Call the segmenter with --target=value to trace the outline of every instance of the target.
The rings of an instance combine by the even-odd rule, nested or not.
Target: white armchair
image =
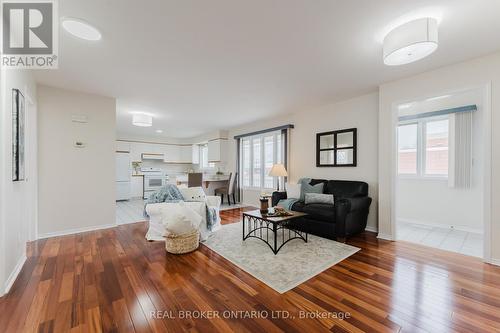
[[[184,201],[176,203],[162,203],[148,204],[146,207],[146,211],[150,218],[149,223],[149,229],[146,235],[146,239],[150,241],[164,241],[164,236],[168,235],[171,230],[176,230],[172,223],[177,223],[176,221],[172,221],[173,218],[171,212],[182,206],[191,210],[201,217],[201,223],[199,223],[200,240],[203,241],[207,239],[211,234],[221,228],[219,212],[221,201],[220,197],[214,196],[206,196],[205,201]],[[207,224],[207,207],[211,207],[215,209],[216,215],[216,219],[210,229]],[[179,223],[183,223],[182,221],[178,221]]]

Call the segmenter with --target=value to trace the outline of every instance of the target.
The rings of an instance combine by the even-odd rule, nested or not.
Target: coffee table
[[[254,211],[243,212],[243,241],[249,238],[256,238],[265,242],[271,249],[275,255],[285,244],[294,239],[301,239],[307,243],[308,234],[305,232],[297,230],[291,228],[290,222],[296,219],[306,216],[306,213],[291,211],[290,210],[291,216],[273,217],[261,213],[259,209]],[[282,235],[280,244],[278,244],[278,237],[280,233]]]

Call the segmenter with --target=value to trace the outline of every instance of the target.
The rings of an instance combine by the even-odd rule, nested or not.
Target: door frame
[[[441,91],[433,96],[439,95],[454,94],[469,90],[481,90],[484,105],[483,114],[483,153],[483,182],[482,186],[483,194],[483,261],[488,263],[492,262],[491,255],[491,185],[492,167],[491,163],[492,147],[492,132],[491,125],[492,113],[491,88],[492,84],[491,81],[484,84],[465,87],[461,89],[456,89]],[[398,178],[397,169],[398,165],[397,152],[397,138],[398,112],[397,105],[409,102],[408,100],[393,101],[391,108],[391,129],[392,127],[391,138],[391,234],[390,236],[392,240],[397,240],[397,208],[396,208],[398,185]],[[411,99],[412,101],[419,100],[423,100],[432,97],[427,95]]]

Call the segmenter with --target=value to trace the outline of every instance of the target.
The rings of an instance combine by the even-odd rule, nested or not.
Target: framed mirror
[[[317,133],[316,152],[316,167],[351,167],[357,165],[357,129],[355,128],[341,130],[321,133]]]

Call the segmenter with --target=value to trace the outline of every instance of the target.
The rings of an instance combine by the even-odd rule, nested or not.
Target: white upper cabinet
[[[168,163],[174,163],[179,162],[181,153],[180,148],[180,146],[176,145],[163,145],[162,148],[164,152],[164,161]]]
[[[184,163],[192,163],[192,147],[189,145],[182,145],[180,149],[180,158],[179,162]]]
[[[192,164],[198,164],[200,163],[199,159],[200,149],[199,145],[195,144],[193,144],[191,148],[192,148],[191,152],[192,156],[191,160]]]
[[[227,140],[223,139],[216,139],[208,142],[208,162],[223,162],[226,160],[227,152]]]

